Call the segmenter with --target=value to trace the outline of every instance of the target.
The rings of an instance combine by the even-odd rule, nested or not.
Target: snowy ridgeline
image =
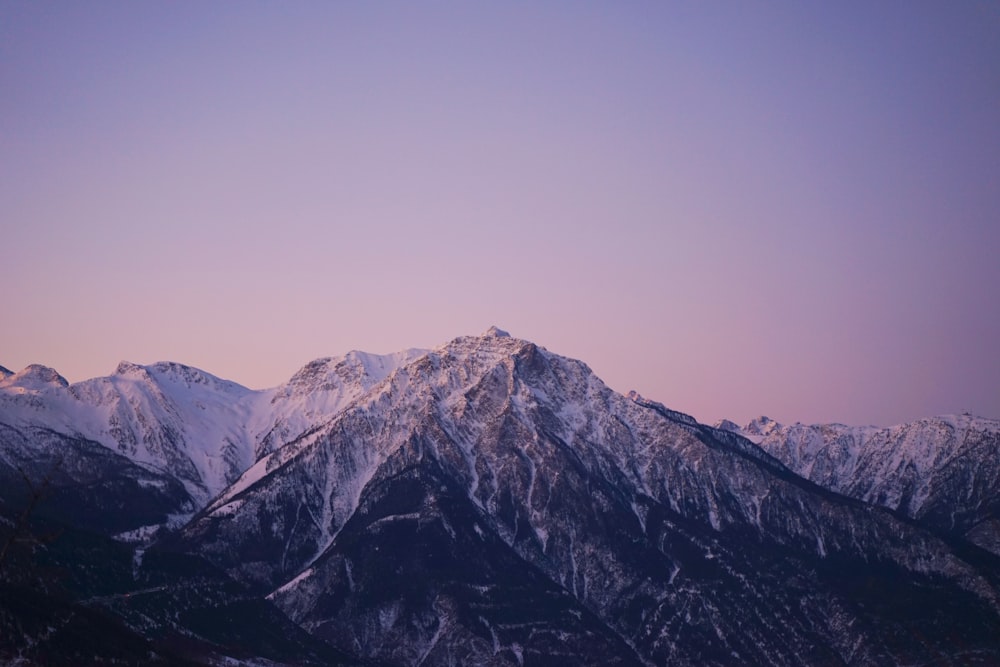
[[[385,356],[352,351],[342,357],[320,359],[307,364],[285,384],[272,389],[254,391],[197,369],[167,361],[143,367],[123,361],[112,375],[69,384],[53,369],[34,364],[17,373],[0,372],[0,423],[15,427],[41,427],[99,443],[137,463],[174,474],[200,506],[219,493],[262,456],[331,417],[398,368],[425,353],[421,350],[409,350]]]
[[[180,364],[122,365],[113,376],[69,385],[50,369],[35,367],[0,379],[0,467],[48,451],[87,453],[59,463],[86,492],[73,497],[78,505],[112,506],[124,491],[131,495],[135,516],[95,528],[140,544],[132,563],[136,578],[165,552],[201,557],[266,603],[275,605],[310,637],[357,659],[396,664],[519,664],[559,657],[567,664],[865,664],[917,662],[958,651],[1000,659],[1000,596],[982,559],[968,560],[939,537],[942,530],[985,547],[995,515],[997,422],[964,417],[932,419],[889,429],[783,426],[762,418],[742,429],[731,423],[710,427],[638,395],[614,393],[584,364],[494,329],[435,348],[382,356],[357,353],[311,362],[280,387],[256,392]],[[918,522],[901,521],[875,504],[909,512]],[[934,621],[913,608],[934,610]]]
[[[1000,421],[965,414],[934,417],[885,428],[866,426],[782,424],[762,416],[741,428],[728,421],[716,426],[745,436],[800,475],[822,486],[871,503],[899,511],[910,517],[922,520],[935,528],[964,537],[984,548],[1000,555],[1000,524],[997,520],[997,511],[1000,506]]]

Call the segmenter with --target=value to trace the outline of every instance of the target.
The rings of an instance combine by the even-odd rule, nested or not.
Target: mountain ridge
[[[42,390],[39,395],[0,394],[0,474],[55,451],[90,452],[97,462],[72,464],[61,489],[125,517],[105,532],[133,545],[137,583],[150,563],[184,559],[206,564],[157,588],[175,604],[204,576],[261,608],[280,613],[338,655],[385,664],[732,664],[893,664],[950,656],[1000,656],[1000,563],[970,542],[950,542],[915,518],[799,477],[785,461],[722,423],[717,429],[634,393],[614,393],[584,364],[493,328],[479,336],[462,336],[434,349],[375,356],[357,352],[312,361],[274,390],[253,391],[176,363],[124,367],[122,377]],[[116,508],[123,474],[132,498],[147,498],[150,510],[139,520]],[[59,412],[67,401],[85,399],[95,412]],[[193,627],[172,616],[156,622],[189,633]],[[42,430],[54,414],[66,433]],[[109,419],[117,414],[121,437],[113,437]],[[103,436],[111,447],[84,435]]]
[[[996,554],[1000,553],[1000,420],[961,414],[930,417],[884,428],[838,424],[784,425],[765,417],[758,418],[735,431],[748,437],[802,476],[837,492],[898,511],[946,533],[966,539]]]

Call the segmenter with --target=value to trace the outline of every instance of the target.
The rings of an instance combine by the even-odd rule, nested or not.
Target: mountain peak
[[[483,337],[510,338],[510,334],[506,331],[494,325],[489,328],[483,335]]]
[[[732,432],[739,434],[742,430],[739,425],[732,421],[727,419],[722,419],[714,424],[714,428],[721,430]]]
[[[313,393],[319,391],[332,392],[343,392],[347,386],[355,387],[348,392],[353,396],[371,387],[384,379],[397,369],[408,364],[427,353],[425,349],[412,348],[389,354],[377,354],[353,350],[340,357],[325,357],[313,360],[298,370],[286,384],[278,388],[277,396],[288,397],[296,393]]]
[[[249,391],[246,387],[230,380],[225,380],[198,368],[175,362],[161,361],[145,368],[145,370],[160,378],[165,378],[175,383],[181,383],[190,386],[199,385],[203,387],[212,387],[244,393]]]
[[[353,365],[368,378],[371,383],[379,382],[387,377],[398,368],[406,365],[426,354],[427,350],[420,348],[409,348],[390,354],[378,354],[360,351],[350,351],[343,358],[342,363],[347,363]]]
[[[488,358],[493,358],[497,356],[506,357],[528,347],[536,349],[544,349],[529,341],[513,337],[506,332],[494,326],[489,329],[481,335],[466,335],[460,336],[436,349],[436,351],[457,355],[459,357],[478,357],[484,355]]]
[[[5,378],[9,377],[14,374],[12,371],[1,365],[0,366],[0,380],[7,379]]]
[[[766,416],[761,415],[748,423],[742,430],[746,433],[757,435],[766,435],[771,432],[782,427],[782,424]]]
[[[64,387],[68,386],[69,382],[53,368],[39,364],[30,364],[20,371],[12,374],[5,369],[9,373],[1,378],[6,385],[20,387],[26,389],[39,389],[53,385]]]
[[[143,366],[127,361],[121,361],[116,368],[113,375],[138,375],[147,372]]]
[[[24,388],[0,378],[0,511],[13,506],[2,490],[19,488],[24,473],[11,465],[24,460],[45,474],[49,461],[59,461],[61,506],[134,546],[131,563],[107,581],[102,609],[142,635],[217,632],[224,649],[264,633],[273,664],[519,664],[528,661],[631,665],[926,663],[942,655],[974,655],[994,664],[1000,656],[996,561],[951,540],[996,546],[996,455],[1000,425],[972,433],[951,416],[884,430],[789,426],[761,417],[748,427],[770,433],[745,439],[729,420],[711,428],[632,391],[626,397],[612,391],[584,364],[492,327],[484,335],[460,337],[431,351],[410,350],[384,356],[357,351],[311,361],[282,386],[255,392],[180,363],[120,364],[117,377],[83,381],[64,391],[54,370],[34,365],[17,375],[37,382]],[[69,544],[52,553],[80,559],[71,576],[85,576],[107,553],[125,557],[125,546],[83,552]],[[805,482],[793,470],[822,475],[841,464],[852,486]],[[310,653],[284,653],[269,642],[277,633],[301,636]],[[236,610],[277,608],[257,621]],[[157,595],[135,609],[135,593]],[[842,496],[856,487],[868,496],[852,499]],[[874,503],[909,515],[873,511]],[[778,440],[773,457],[762,447]]]

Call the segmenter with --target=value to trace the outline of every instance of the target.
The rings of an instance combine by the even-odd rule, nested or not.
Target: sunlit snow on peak
[[[511,335],[506,331],[496,326],[491,326],[484,334],[484,336],[488,337],[492,337],[507,338]]]
[[[39,390],[53,385],[63,387],[68,387],[68,381],[54,369],[40,364],[30,364],[20,371],[12,374],[3,374],[0,378],[0,383],[4,386],[15,387],[31,391]]]

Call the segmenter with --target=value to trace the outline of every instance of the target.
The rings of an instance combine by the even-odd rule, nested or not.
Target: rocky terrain
[[[854,427],[837,424],[785,426],[762,416],[741,429],[729,421],[727,428],[752,440],[797,473],[825,487],[870,503],[890,508],[942,532],[974,543],[1000,555],[1000,421],[964,414],[928,418],[887,428]]]
[[[355,352],[310,363],[281,387],[257,392],[179,364],[121,365],[115,375],[70,385],[53,370],[36,366],[0,378],[0,526],[5,555],[0,558],[0,658],[44,665],[84,654],[92,662],[187,664],[582,665],[800,665],[993,664],[1000,661],[1000,560],[981,536],[996,516],[997,423],[970,419],[903,426],[908,443],[894,466],[884,453],[864,464],[870,444],[893,439],[847,428],[839,449],[767,422],[709,427],[642,396],[612,392],[587,366],[493,328],[481,336],[460,337],[434,350],[375,355]]]

